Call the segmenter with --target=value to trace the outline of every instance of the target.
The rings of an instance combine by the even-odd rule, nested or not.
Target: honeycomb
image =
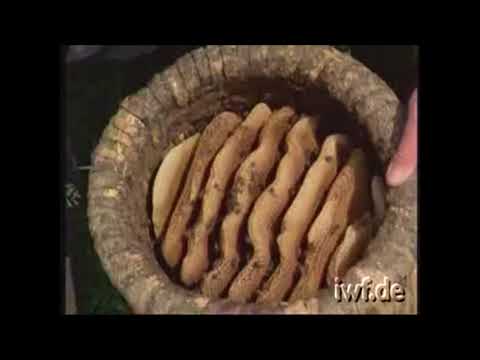
[[[266,103],[259,103],[250,110],[243,119],[241,115],[227,111],[215,116],[203,131],[192,135],[170,150],[163,159],[155,176],[152,194],[152,220],[156,241],[160,246],[163,262],[171,275],[187,288],[200,290],[206,297],[213,299],[227,297],[236,302],[276,303],[313,297],[320,287],[333,284],[359,259],[372,234],[370,185],[372,175],[367,157],[363,149],[354,145],[347,135],[339,133],[319,134],[317,130],[318,119],[298,113],[290,105],[272,109]]]

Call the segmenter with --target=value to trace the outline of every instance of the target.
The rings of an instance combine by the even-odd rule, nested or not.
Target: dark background
[[[66,214],[67,226],[66,252],[71,258],[78,314],[124,314],[129,312],[128,305],[111,285],[94,251],[88,228],[86,209],[86,201],[88,178],[88,170],[79,170],[78,167],[90,165],[90,156],[111,116],[115,113],[121,100],[128,95],[140,89],[158,72],[175,61],[175,59],[198,46],[158,46],[157,51],[126,61],[111,60],[103,51],[82,61],[66,64],[64,74],[65,88],[65,106],[67,146],[67,182],[74,184],[80,195],[78,205],[67,208]],[[418,53],[418,46],[340,45],[338,49],[348,52],[362,62],[386,81],[403,102],[407,102],[410,94],[417,85]]]

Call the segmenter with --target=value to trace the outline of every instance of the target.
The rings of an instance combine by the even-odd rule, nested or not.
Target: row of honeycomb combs
[[[331,285],[336,277],[340,278],[358,257],[371,233],[370,198],[369,190],[370,176],[366,157],[362,149],[354,147],[348,137],[342,134],[329,134],[320,144],[316,132],[316,121],[308,116],[296,114],[295,110],[286,106],[274,111],[262,102],[253,108],[244,119],[232,112],[224,112],[215,117],[202,132],[189,137],[169,151],[163,160],[156,175],[152,195],[152,221],[156,238],[161,244],[161,251],[166,265],[177,272],[182,283],[188,287],[198,285],[204,295],[210,298],[217,298],[225,295],[237,302],[271,303],[305,299],[313,296],[325,280]],[[212,253],[212,242],[216,242],[217,252]],[[251,252],[244,251],[246,241]]]

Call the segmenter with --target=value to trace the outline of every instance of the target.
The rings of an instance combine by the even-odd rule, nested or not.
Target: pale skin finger
[[[398,186],[405,182],[408,178],[415,171],[417,164],[417,89],[415,89],[410,99],[408,107],[408,117],[405,129],[398,149],[390,164],[386,174],[386,181],[389,186]]]

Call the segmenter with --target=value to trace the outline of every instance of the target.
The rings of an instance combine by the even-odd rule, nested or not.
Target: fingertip
[[[387,185],[392,187],[396,187],[404,183],[413,172],[414,169],[409,168],[392,162],[387,170],[385,178]]]
[[[410,175],[412,175],[415,170],[417,163],[417,88],[413,92],[409,102],[409,109],[407,122],[399,147],[386,172],[385,177],[387,185],[392,186],[398,186],[407,180]]]

